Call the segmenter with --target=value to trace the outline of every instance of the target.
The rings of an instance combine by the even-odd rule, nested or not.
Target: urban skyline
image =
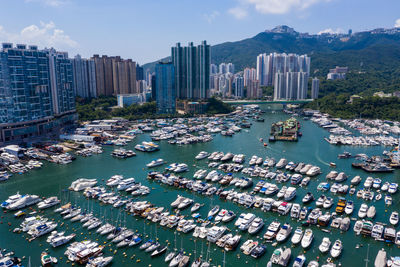
[[[96,53],[102,54],[119,55],[124,58],[132,58],[141,63],[153,62],[169,54],[169,47],[178,41],[185,44],[189,41],[199,42],[204,39],[213,44],[246,38],[276,25],[297,25],[296,30],[314,34],[325,32],[346,32],[351,29],[355,32],[382,27],[390,28],[400,24],[398,11],[400,3],[395,0],[387,0],[384,5],[375,1],[366,2],[359,0],[345,1],[341,0],[329,1],[291,1],[271,4],[270,0],[245,1],[225,0],[216,2],[208,0],[183,6],[179,1],[157,2],[157,4],[139,1],[130,1],[118,0],[111,3],[103,0],[92,2],[84,2],[73,0],[17,0],[15,1],[2,1],[2,8],[0,12],[0,42],[34,43],[42,47],[51,47],[74,54],[80,53],[83,57],[87,58]],[[136,21],[146,21],[146,27],[135,27]],[[148,20],[147,13],[157,16],[159,20]],[[157,21],[169,20],[168,27],[160,25]],[[139,35],[142,42],[136,41]],[[357,14],[353,15],[353,10],[357,10]],[[19,21],[13,21],[16,16]],[[174,31],[179,27],[180,32]]]

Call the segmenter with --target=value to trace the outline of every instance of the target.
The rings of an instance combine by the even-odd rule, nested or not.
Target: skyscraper
[[[28,46],[20,44],[14,46],[9,43],[4,43],[0,52],[0,143],[21,141],[32,136],[47,133],[61,129],[73,124],[76,119],[74,86],[72,64],[66,52],[58,52],[52,49],[39,50],[37,46]]]
[[[93,59],[84,59],[79,55],[77,55],[72,59],[73,69],[74,87],[76,95],[84,98],[97,97],[96,82],[96,78],[95,63]]]
[[[313,99],[318,99],[319,93],[319,86],[320,80],[317,78],[313,78],[312,80],[311,97]]]
[[[49,62],[50,84],[51,84],[53,111],[55,115],[59,115],[75,110],[75,97],[73,85],[74,82],[73,77],[73,69],[71,60],[68,58],[68,54],[65,52],[59,52],[54,49],[50,49],[48,52]]]
[[[234,97],[237,98],[242,98],[244,95],[244,78],[240,76],[236,76],[234,79]]]
[[[164,114],[171,114],[175,113],[176,94],[175,87],[175,79],[174,66],[171,62],[167,63],[160,62],[156,65],[155,70],[156,74],[155,75],[156,79],[155,83],[156,93],[157,113]]]
[[[209,94],[210,78],[210,60],[211,56],[210,51],[210,46],[204,41],[196,47],[190,42],[187,47],[181,47],[180,43],[171,49],[172,62],[175,68],[175,77],[176,97],[179,99],[203,99],[207,98]]]
[[[303,55],[280,53],[270,53],[268,56],[265,52],[264,54],[260,54],[257,58],[257,78],[260,82],[260,85],[267,86],[274,85],[275,81],[276,73],[279,72],[283,73],[290,72],[306,72],[309,76],[310,68],[310,59],[307,55]]]
[[[228,63],[227,66],[227,72],[234,74],[235,72],[235,67],[233,63]]]

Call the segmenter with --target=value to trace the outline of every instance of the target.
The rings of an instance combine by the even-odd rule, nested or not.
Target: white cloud
[[[247,14],[247,6],[253,6],[257,12],[264,14],[285,14],[290,12],[294,10],[304,10],[317,3],[322,2],[328,2],[332,0],[239,0],[240,4],[239,6],[231,9],[228,12],[232,14],[238,18],[244,18]]]
[[[396,20],[395,23],[394,27],[399,28],[400,28],[400,18]]]
[[[25,0],[25,2],[35,2],[40,3],[46,6],[57,7],[61,6],[67,3],[69,1],[67,0]]]
[[[229,13],[234,16],[234,17],[238,19],[242,19],[246,17],[248,15],[247,8],[244,6],[238,6],[233,8],[232,8],[228,10],[228,14]]]
[[[203,15],[205,20],[210,24],[217,18],[215,17],[217,17],[221,14],[217,11],[213,11],[209,14],[205,14]]]
[[[72,39],[61,29],[57,28],[54,22],[50,21],[49,23],[40,22],[40,25],[30,25],[24,28],[18,33],[14,33],[6,31],[3,26],[0,25],[0,39],[7,42],[18,43],[24,43],[28,44],[37,45],[40,47],[52,47],[65,50],[78,47],[78,43]]]
[[[343,29],[339,28],[338,28],[335,30],[331,28],[330,28],[323,30],[319,32],[318,31],[318,35],[325,34],[336,34],[345,33],[345,31]]]

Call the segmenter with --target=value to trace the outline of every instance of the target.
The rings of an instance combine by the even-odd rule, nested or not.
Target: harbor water
[[[348,150],[351,154],[364,153],[368,155],[381,155],[384,150],[392,149],[379,146],[367,147],[332,146],[323,139],[330,133],[310,121],[300,118],[302,136],[298,142],[280,142],[270,143],[265,147],[259,139],[268,140],[271,123],[291,117],[280,110],[280,106],[268,105],[260,105],[267,112],[260,115],[265,118],[265,122],[253,122],[251,129],[245,129],[231,137],[214,135],[212,142],[180,146],[170,144],[166,141],[160,141],[160,150],[152,153],[137,152],[137,156],[125,159],[113,158],[110,154],[114,147],[104,147],[104,153],[84,158],[79,156],[71,164],[59,165],[52,163],[45,163],[41,169],[32,170],[22,175],[14,175],[8,181],[0,183],[0,200],[2,201],[18,191],[22,194],[36,194],[42,197],[56,196],[84,208],[93,209],[98,216],[106,218],[110,221],[115,221],[119,218],[119,222],[152,238],[158,238],[161,243],[170,242],[169,249],[183,248],[193,262],[195,255],[206,257],[208,246],[205,240],[192,238],[192,234],[175,233],[170,229],[127,214],[121,210],[106,206],[93,199],[88,200],[79,192],[61,192],[69,187],[70,183],[79,178],[96,178],[100,185],[105,185],[105,180],[116,174],[122,174],[125,178],[133,177],[139,182],[150,187],[151,194],[136,199],[141,200],[148,200],[157,206],[162,206],[170,209],[170,203],[175,200],[178,194],[192,198],[196,202],[205,204],[199,211],[204,218],[213,205],[218,205],[222,208],[232,210],[238,215],[243,212],[251,212],[264,219],[265,227],[254,237],[242,231],[241,244],[249,238],[263,241],[262,237],[270,223],[277,219],[283,223],[289,222],[295,230],[301,224],[287,216],[280,216],[276,213],[268,212],[264,213],[259,209],[247,209],[232,202],[220,200],[217,196],[207,197],[185,190],[150,181],[146,177],[149,170],[145,165],[155,158],[162,158],[169,163],[185,163],[189,165],[189,172],[183,173],[184,177],[191,178],[198,169],[207,168],[207,159],[196,161],[195,156],[201,151],[211,152],[216,151],[246,154],[246,166],[252,155],[263,157],[285,158],[289,161],[309,163],[321,167],[322,174],[313,178],[307,187],[297,189],[297,196],[292,202],[300,203],[303,196],[310,191],[317,199],[322,193],[316,189],[319,183],[326,180],[325,176],[333,169],[328,164],[334,161],[337,165],[336,170],[345,172],[350,178],[344,183],[350,184],[350,179],[359,174],[364,179],[357,188],[361,188],[365,178],[369,176],[382,178],[383,182],[390,181],[399,182],[397,169],[394,173],[371,175],[351,167],[352,159],[337,159],[338,154]],[[333,262],[345,266],[371,266],[379,249],[385,248],[390,256],[400,255],[400,251],[395,245],[377,241],[369,237],[358,236],[353,232],[354,221],[352,221],[349,231],[345,232],[328,227],[330,233],[324,232],[316,226],[311,226],[315,238],[310,248],[305,250],[298,246],[292,248],[291,266],[295,257],[300,254],[304,254],[308,261],[319,259],[320,263],[325,262],[330,253],[322,255],[318,249],[323,237],[329,237],[332,243],[337,239],[343,240],[344,247],[341,256]],[[29,242],[27,234],[16,234],[11,231],[22,223],[22,218],[14,218],[13,212],[1,213],[0,236],[0,247],[13,250],[18,257],[25,256],[24,265],[27,266],[27,258],[31,258],[32,266],[40,266],[40,253],[47,249],[50,255],[58,258],[58,266],[71,266],[63,254],[67,245],[53,249],[46,241],[45,236]],[[167,266],[163,256],[154,258],[137,247],[119,249],[113,244],[105,243],[104,256],[114,255],[113,266]],[[75,241],[89,239],[101,243],[108,242],[106,238],[86,229],[78,222],[63,221],[60,215],[54,212],[54,207],[44,211],[43,215],[58,222],[57,230],[76,234]],[[267,253],[258,260],[240,253],[239,246],[235,251],[226,253],[225,266],[266,266],[275,248],[267,242]],[[384,199],[366,203],[376,207],[377,213],[374,221],[388,223],[391,212],[399,209],[399,192],[393,198],[393,205],[385,208]],[[212,265],[223,266],[224,252],[214,244],[209,247],[209,255]],[[124,148],[132,150],[137,143],[151,140],[148,134],[141,134]],[[347,194],[345,197],[354,201],[355,207],[352,217],[357,217],[357,212],[363,200]],[[329,211],[333,212],[339,196],[325,191],[326,196],[334,197],[335,203]],[[226,225],[235,234],[238,230],[233,221]],[[291,247],[290,237],[286,242],[277,246]],[[190,215],[190,209],[185,209],[181,214]],[[153,169],[161,171],[168,165],[164,165]],[[255,185],[259,178],[252,178]],[[308,205],[315,208],[315,201]],[[242,176],[239,172],[233,176]],[[120,194],[128,196],[124,191]]]

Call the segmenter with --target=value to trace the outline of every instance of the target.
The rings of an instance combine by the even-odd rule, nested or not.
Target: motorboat
[[[323,203],[322,207],[326,209],[332,208],[331,207],[333,204],[333,198],[329,197],[326,197],[325,201]]]
[[[267,247],[266,246],[262,244],[258,244],[251,252],[250,254],[252,257],[257,259],[258,258],[265,254],[265,253],[267,249]]]
[[[352,214],[354,209],[354,205],[353,201],[349,200],[350,201],[347,201],[345,208],[345,214],[350,215]]]
[[[304,232],[301,227],[297,227],[291,239],[292,244],[295,245],[299,244],[301,242]]]
[[[306,259],[307,258],[303,255],[300,255],[296,257],[293,264],[293,267],[303,267],[305,263]]]
[[[231,221],[232,220],[236,217],[236,214],[232,211],[227,211],[229,212],[225,213],[224,217],[222,218],[222,222],[226,223],[227,222]]]
[[[358,217],[361,218],[365,218],[367,216],[368,206],[368,205],[364,203],[362,204],[361,205],[361,206],[358,212]]]
[[[234,250],[238,245],[240,241],[241,237],[240,235],[237,235],[233,236],[234,237],[228,239],[225,243],[225,250],[228,251]]]
[[[394,226],[398,224],[399,220],[399,213],[397,211],[393,211],[390,216],[389,223],[390,221],[390,224],[394,225]]]
[[[77,191],[81,191],[87,188],[95,186],[97,184],[97,180],[96,179],[92,179],[80,178],[71,183],[71,185],[69,188],[70,190]]]
[[[159,256],[164,253],[166,252],[168,247],[165,245],[161,245],[153,251],[151,255],[151,257],[155,257]]]
[[[158,159],[153,160],[149,163],[145,165],[149,168],[151,168],[155,167],[165,164],[165,161],[162,159],[160,158]]]
[[[341,241],[339,239],[335,241],[330,251],[331,256],[334,258],[336,258],[340,256],[343,246]]]
[[[326,196],[325,195],[321,195],[316,201],[316,203],[315,203],[317,207],[322,207],[326,199]]]
[[[125,179],[121,181],[120,182],[117,187],[117,190],[122,191],[120,190],[125,190],[127,189],[136,183],[134,178],[129,178]]]
[[[199,203],[195,203],[192,207],[191,209],[191,213],[195,212],[199,209],[201,208],[199,207],[203,206]]]
[[[253,221],[256,217],[254,214],[250,213],[246,214],[243,218],[241,223],[238,227],[239,229],[243,231],[247,231]]]
[[[250,239],[251,240],[248,240],[244,243],[243,244],[240,248],[240,250],[241,250],[243,254],[248,255],[250,255],[253,249],[257,247],[258,245],[258,241],[254,241]]]
[[[214,206],[208,213],[208,217],[210,217],[214,216],[219,212],[220,208],[218,205]]]
[[[258,217],[254,219],[251,223],[248,229],[249,234],[255,234],[259,232],[262,228],[264,225],[264,223],[262,219]]]
[[[291,234],[292,228],[290,224],[285,223],[278,232],[276,236],[276,237],[277,242],[284,242],[289,236]]]
[[[384,226],[382,224],[378,223],[376,223],[373,227],[371,233],[371,237],[375,239],[376,240],[381,240],[383,235],[384,230]]]
[[[311,229],[306,229],[303,237],[301,242],[301,246],[305,249],[309,247],[310,246],[312,242],[314,237],[313,232]]]
[[[359,220],[357,222],[356,220],[355,226],[354,224],[353,230],[357,235],[361,233],[362,228],[363,224],[363,221]]]
[[[269,240],[273,240],[276,236],[278,232],[280,229],[280,222],[276,221],[274,221],[268,226],[267,231],[264,235],[264,239]]]
[[[331,242],[329,238],[328,237],[324,237],[319,247],[319,249],[321,253],[325,253],[329,251],[331,244]]]
[[[197,160],[201,160],[206,158],[210,156],[210,153],[209,153],[205,151],[201,151],[195,158]]]
[[[331,171],[327,174],[326,179],[330,180],[334,180],[338,174],[338,172],[333,170]]]
[[[343,172],[341,172],[335,177],[334,181],[339,183],[344,181],[347,180],[348,176]]]
[[[284,200],[287,201],[289,201],[295,198],[296,194],[296,188],[294,187],[289,187],[286,191],[284,196]]]
[[[86,267],[103,267],[108,265],[112,262],[113,258],[112,256],[105,257],[101,256],[91,259],[90,258],[87,264]]]
[[[300,204],[296,203],[295,202],[292,206],[290,213],[291,218],[298,219],[300,215],[300,212],[301,208]]]
[[[307,192],[305,196],[303,197],[302,201],[305,205],[306,204],[314,200],[314,197],[312,193],[311,192]]]
[[[6,208],[6,209],[11,210],[16,210],[24,208],[35,204],[39,202],[40,202],[40,200],[39,196],[35,195],[25,195],[23,196],[11,204],[7,205]]]
[[[368,208],[367,213],[367,217],[370,218],[374,218],[376,214],[376,210],[375,206],[372,205]]]
[[[55,195],[54,197],[50,197],[38,203],[37,205],[39,209],[44,209],[55,206],[56,205],[60,203],[60,201]]]
[[[354,186],[359,184],[361,181],[362,180],[360,176],[355,176],[355,177],[351,179],[351,185],[355,185]]]

